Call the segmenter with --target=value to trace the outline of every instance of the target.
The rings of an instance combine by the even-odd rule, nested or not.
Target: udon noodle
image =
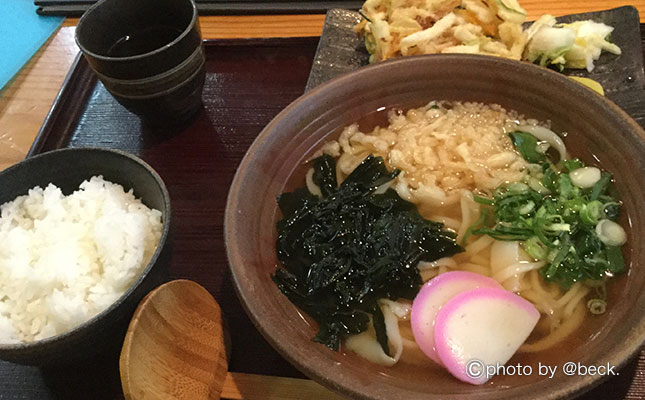
[[[538,273],[545,261],[536,262],[526,254],[517,241],[498,241],[488,236],[467,235],[468,228],[481,217],[481,206],[473,199],[473,192],[490,196],[493,190],[502,184],[520,181],[528,174],[529,165],[515,149],[508,135],[519,125],[547,125],[507,110],[498,105],[454,102],[432,102],[424,107],[407,111],[389,110],[389,127],[377,127],[371,132],[361,132],[357,123],[346,127],[337,140],[326,143],[321,151],[337,158],[337,174],[339,183],[369,154],[383,157],[389,169],[397,168],[403,172],[391,184],[401,197],[416,204],[421,214],[428,219],[441,222],[457,233],[457,240],[466,249],[462,253],[430,263],[420,263],[418,267],[424,282],[449,270],[465,270],[492,277],[509,290],[517,293],[534,304],[543,316],[532,336],[519,350],[525,352],[536,352],[548,349],[565,338],[581,324],[586,314],[584,299],[591,287],[576,282],[566,293],[557,285],[545,282]],[[385,365],[393,365],[400,357],[409,362],[429,362],[423,357],[418,357],[404,348],[416,348],[408,320],[410,304],[382,300],[382,304],[393,356],[385,356],[370,331],[348,339],[346,346],[372,361]],[[311,178],[313,170],[307,175],[307,186],[312,194],[320,195],[320,191]]]

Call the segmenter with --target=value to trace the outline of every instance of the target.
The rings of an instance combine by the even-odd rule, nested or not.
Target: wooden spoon
[[[225,335],[220,307],[206,289],[194,282],[183,280],[176,280],[162,285],[148,294],[139,305],[130,323],[125,339],[120,358],[120,372],[125,399],[219,399],[228,368]]]
[[[185,280],[176,280],[162,285],[148,294],[139,305],[130,323],[120,357],[120,372],[125,398],[129,400],[202,399],[240,399],[251,400],[340,399],[342,398],[310,380],[237,373],[227,373],[227,360],[228,338],[219,305],[206,289],[194,282]]]

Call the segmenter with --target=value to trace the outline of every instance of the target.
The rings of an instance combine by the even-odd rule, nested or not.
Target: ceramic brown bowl
[[[614,104],[564,76],[530,64],[483,56],[463,55],[441,55],[406,58],[370,66],[335,79],[311,91],[291,104],[262,131],[242,161],[229,193],[225,222],[225,238],[235,286],[242,304],[261,333],[282,355],[308,376],[327,387],[355,398],[370,399],[488,399],[492,398],[543,399],[570,397],[597,385],[605,377],[586,375],[565,376],[561,369],[567,361],[587,366],[609,364],[617,369],[636,353],[645,338],[645,271],[643,247],[639,239],[645,232],[645,214],[638,211],[645,195],[645,132]],[[334,352],[312,340],[317,330],[280,292],[270,278],[278,264],[275,248],[275,223],[280,216],[275,202],[277,194],[305,184],[302,178],[303,164],[322,143],[340,132],[341,128],[382,107],[419,107],[431,100],[454,100],[496,103],[540,120],[550,120],[555,131],[568,133],[565,141],[573,154],[588,160],[595,156],[602,166],[613,173],[631,224],[629,235],[634,239],[628,253],[631,269],[609,285],[608,311],[600,317],[589,317],[575,335],[574,342],[523,360],[522,365],[531,365],[532,373],[527,376],[499,376],[491,383],[477,387],[460,382],[442,370],[416,370],[375,366],[350,353]],[[538,374],[539,363],[559,368],[553,379]]]
[[[126,191],[132,189],[135,196],[147,206],[161,211],[163,227],[160,241],[150,261],[129,289],[113,304],[86,322],[67,332],[48,338],[29,343],[8,345],[0,343],[0,358],[11,362],[48,367],[89,359],[99,354],[119,353],[131,317],[142,298],[154,288],[167,279],[171,249],[170,227],[171,221],[170,197],[163,181],[153,168],[137,157],[122,151],[96,148],[71,148],[53,151],[30,157],[0,173],[0,205],[26,193],[35,186],[45,188],[50,182],[59,187],[65,195],[71,194],[84,181],[96,175],[102,175],[104,179],[122,185]]]

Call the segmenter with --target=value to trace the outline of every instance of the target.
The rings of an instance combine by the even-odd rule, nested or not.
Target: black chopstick
[[[236,1],[238,2],[196,0],[199,12],[203,15],[235,15],[258,14],[293,14],[316,13],[325,13],[332,8],[341,8],[353,10],[359,9],[363,2],[361,1],[305,1],[301,0],[274,2],[266,1]],[[35,3],[39,8],[37,12],[41,15],[50,15],[79,16],[92,5],[96,1],[88,0],[36,0]]]

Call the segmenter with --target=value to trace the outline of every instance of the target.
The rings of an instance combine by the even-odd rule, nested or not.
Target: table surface
[[[49,110],[78,51],[74,38],[74,30],[78,19],[67,19],[63,25],[7,86],[0,93],[0,170],[16,163],[25,157]],[[320,36],[325,15],[288,15],[286,16],[214,16],[200,17],[203,38],[207,39],[230,38]],[[634,5],[639,10],[641,23],[645,23],[645,0],[631,2],[608,0],[576,0],[572,1],[552,0],[522,0],[522,4],[528,12],[528,19],[532,20],[545,13],[550,13],[557,16],[588,11],[602,10],[627,5]]]

